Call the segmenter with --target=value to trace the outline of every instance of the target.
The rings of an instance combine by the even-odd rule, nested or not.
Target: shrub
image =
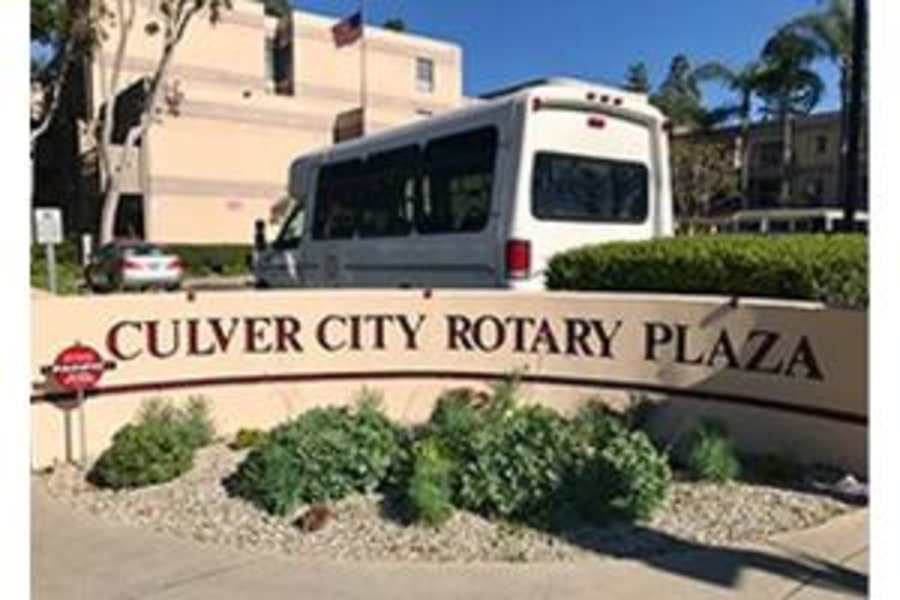
[[[515,410],[497,422],[489,422],[475,433],[466,449],[465,460],[457,463],[458,475],[457,499],[461,507],[492,517],[516,518],[529,522],[540,522],[549,516],[556,496],[574,464],[576,453],[575,439],[571,428],[565,419],[550,409],[538,406],[531,406]]]
[[[168,248],[180,256],[185,261],[187,274],[191,276],[221,275],[228,276],[248,274],[247,258],[252,254],[252,247],[248,245],[167,245]],[[248,230],[248,237],[252,234]]]
[[[188,471],[193,463],[193,449],[184,443],[184,439],[180,432],[163,422],[146,422],[135,425],[128,424],[115,434],[112,444],[97,460],[88,475],[89,481],[101,487],[120,488],[133,488],[162,483],[172,480]]]
[[[156,399],[152,399],[143,405],[139,418],[139,423],[146,424],[158,424],[162,427],[171,429],[177,433],[187,447],[194,449],[205,446],[213,442],[215,437],[215,428],[209,412],[208,402],[200,397],[191,397],[185,407],[179,408],[169,403]]]
[[[601,522],[609,518],[648,519],[667,497],[672,478],[666,454],[657,450],[647,435],[640,431],[628,431],[622,430],[611,437],[595,456],[583,464],[573,486],[575,503],[583,518],[593,522]]]
[[[572,420],[572,424],[576,437],[580,442],[593,448],[602,448],[615,436],[625,431],[626,425],[623,416],[615,412],[607,406],[598,401],[592,401],[579,408]]]
[[[58,294],[74,294],[78,292],[83,283],[83,269],[78,257],[78,245],[74,242],[68,240],[55,247],[56,258]],[[44,289],[49,289],[49,283],[45,250],[42,245],[32,244],[30,255],[30,278],[32,287]]]
[[[249,448],[255,448],[261,446],[267,438],[267,433],[259,429],[254,429],[240,428],[236,434],[234,439],[228,446],[233,450],[241,450]]]
[[[852,234],[838,235],[805,234],[768,237],[760,235],[710,236],[662,239],[639,242],[616,242],[583,247],[554,256],[549,263],[547,281],[548,289],[634,291],[738,295],[820,301],[832,306],[865,307],[868,303],[867,245],[865,236]]]
[[[731,441],[724,426],[718,422],[706,419],[701,421],[691,432],[687,439],[684,458],[685,466],[689,474],[696,479],[706,481],[723,482],[731,480],[737,477],[740,471],[740,464]]]
[[[235,473],[224,482],[230,493],[244,498],[271,513],[283,515],[293,511],[299,504],[340,499],[352,492],[369,492],[379,487],[385,480],[391,466],[400,449],[398,429],[370,402],[360,402],[355,409],[334,407],[313,409],[272,430],[263,444],[250,452]]]
[[[408,487],[408,496],[415,519],[433,526],[440,526],[453,515],[453,500],[452,479],[453,463],[445,455],[437,441],[432,438],[418,443],[413,450],[414,457],[413,468]]]
[[[207,403],[201,398],[191,398],[185,407],[179,408],[158,399],[148,400],[142,407],[136,424],[128,424],[115,434],[111,446],[98,458],[87,477],[98,486],[115,488],[136,487],[166,482],[183,474],[192,466],[194,453],[196,449],[211,442],[214,437],[214,427],[210,417]]]

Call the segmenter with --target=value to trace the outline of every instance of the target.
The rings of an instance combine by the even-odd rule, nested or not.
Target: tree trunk
[[[785,110],[782,115],[782,178],[779,199],[782,206],[786,206],[790,203],[793,190],[793,138],[793,116],[789,110]]]
[[[140,124],[129,131],[119,162],[119,177],[133,150],[137,141],[142,139],[144,144],[138,154],[137,160],[142,160],[140,154],[149,142],[147,134],[152,123],[159,93],[165,80],[177,45],[183,37],[192,18],[199,10],[196,5],[183,14],[181,22],[175,22],[167,34],[159,62],[150,80],[142,109]],[[114,185],[109,186],[105,195],[102,211],[101,239],[104,243],[113,239],[115,216],[118,207],[120,186],[117,180]],[[143,185],[143,179],[139,178],[139,185]],[[142,194],[147,191],[142,189]]]
[[[850,69],[845,60],[842,60],[840,68],[840,117],[839,140],[838,169],[838,180],[837,191],[842,206],[846,199],[840,197],[844,192],[846,184],[848,152],[849,108],[849,73]]]

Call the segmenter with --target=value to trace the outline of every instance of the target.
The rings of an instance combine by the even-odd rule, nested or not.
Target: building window
[[[416,60],[416,89],[421,92],[430,93],[434,91],[434,64],[432,59],[418,57]]]
[[[826,135],[818,135],[816,138],[816,152],[819,154],[823,154],[827,151],[828,139]]]

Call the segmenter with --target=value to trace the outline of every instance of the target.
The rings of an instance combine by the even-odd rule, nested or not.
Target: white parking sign
[[[35,232],[36,242],[41,245],[54,244],[59,244],[63,242],[62,212],[60,208],[37,208],[34,210]]]

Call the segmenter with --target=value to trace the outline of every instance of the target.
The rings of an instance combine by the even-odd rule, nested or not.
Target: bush
[[[453,463],[444,454],[436,440],[432,438],[418,443],[413,450],[414,458],[412,474],[409,480],[408,495],[415,519],[433,526],[439,526],[448,520],[453,514],[453,500],[452,479]]]
[[[457,506],[494,518],[515,519],[544,527],[559,518],[566,509],[574,508],[586,519],[596,522],[614,516],[645,519],[665,499],[671,479],[666,455],[657,451],[645,434],[629,431],[622,417],[599,403],[591,403],[580,409],[572,419],[566,419],[553,411],[539,406],[518,408],[513,405],[514,383],[497,387],[493,396],[480,402],[465,390],[453,392],[440,398],[430,421],[430,432],[453,464],[453,502]]]
[[[143,406],[139,419],[141,424],[158,424],[162,427],[175,431],[185,445],[192,449],[203,447],[213,442],[215,438],[215,427],[209,413],[208,403],[202,397],[191,397],[185,407],[179,408],[158,399],[152,399]]]
[[[180,256],[186,264],[186,273],[191,276],[204,276],[213,275],[234,276],[248,274],[247,258],[252,255],[252,247],[248,245],[167,245],[168,248]],[[253,232],[248,232],[248,237]]]
[[[210,417],[207,403],[201,398],[191,398],[185,407],[179,408],[154,398],[143,405],[136,424],[128,424],[115,434],[111,446],[98,458],[87,477],[90,481],[102,487],[122,488],[139,487],[170,481],[184,473],[192,467],[195,449],[213,442],[214,436],[214,427]]]
[[[193,464],[193,449],[186,444],[180,432],[162,422],[148,422],[135,425],[128,424],[115,434],[112,444],[99,458],[93,466],[88,476],[89,481],[96,485],[115,489],[140,487],[167,482],[187,472]]]
[[[83,283],[83,269],[79,260],[77,244],[71,241],[66,241],[55,248],[56,255],[58,294],[77,294]],[[43,245],[32,244],[30,254],[30,283],[33,288],[49,289],[49,283],[45,250]]]
[[[550,409],[538,406],[532,406],[516,410],[495,422],[490,422],[474,433],[464,455],[464,460],[457,463],[457,500],[460,506],[490,517],[516,518],[528,522],[543,522],[552,512],[554,501],[575,463],[576,455],[575,437],[565,419]]]
[[[666,455],[656,449],[647,435],[640,431],[627,431],[623,430],[612,436],[595,457],[584,464],[574,484],[574,499],[582,517],[592,522],[601,522],[610,518],[638,519],[642,520],[649,519],[666,498],[671,484],[672,476]]]
[[[259,429],[254,429],[240,428],[236,434],[234,439],[228,446],[233,450],[241,450],[249,448],[255,448],[261,446],[267,438],[267,433]]]
[[[724,426],[714,420],[702,420],[688,436],[686,444],[684,461],[687,471],[693,478],[704,481],[723,482],[732,480],[740,474],[740,463],[730,439]]]
[[[553,290],[596,290],[716,294],[769,297],[818,301],[835,306],[863,308],[868,304],[867,241],[863,235],[806,235],[767,236],[758,235],[712,236],[661,239],[641,242],[617,242],[583,247],[554,256],[548,266],[547,287]]]
[[[341,499],[352,492],[370,492],[384,483],[390,468],[400,449],[400,431],[370,402],[360,402],[355,409],[333,407],[313,409],[272,430],[263,444],[250,452],[235,473],[224,482],[230,493],[244,498],[272,514],[285,515],[301,504]]]

